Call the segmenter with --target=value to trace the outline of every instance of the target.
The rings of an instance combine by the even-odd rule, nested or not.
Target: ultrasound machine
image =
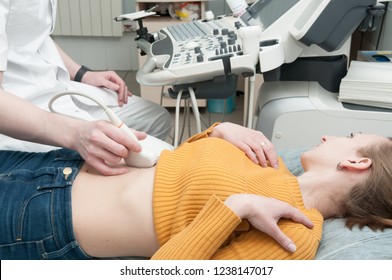
[[[123,16],[123,18],[139,21],[139,26],[137,42],[142,54],[147,56],[147,61],[137,73],[137,81],[141,84],[151,86],[170,86],[169,94],[172,98],[176,98],[178,107],[182,98],[190,98],[196,118],[198,113],[196,99],[226,98],[232,95],[237,85],[237,79],[240,75],[249,79],[247,126],[264,132],[277,149],[315,146],[323,134],[342,135],[360,131],[388,136],[392,135],[392,110],[340,103],[337,97],[341,79],[346,75],[349,64],[348,59],[351,35],[357,29],[364,31],[371,31],[377,28],[385,9],[384,5],[375,0],[259,0],[250,5],[241,16],[225,15],[216,17],[210,14],[203,19],[162,28],[156,34],[151,34],[143,26],[143,18],[155,13],[148,10]],[[262,75],[264,81],[260,89],[255,88],[255,75]]]

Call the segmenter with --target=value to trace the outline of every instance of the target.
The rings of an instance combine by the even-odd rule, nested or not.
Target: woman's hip
[[[77,155],[67,151],[59,151],[54,153],[36,154],[28,154],[15,152],[7,156],[9,161],[0,168],[0,215],[2,219],[2,225],[0,229],[0,259],[53,259],[76,258],[87,258],[79,249],[73,234],[72,219],[71,194],[72,184],[77,174],[82,161]]]

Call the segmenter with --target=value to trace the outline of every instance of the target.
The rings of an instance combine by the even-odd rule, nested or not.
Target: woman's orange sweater
[[[233,259],[237,260],[264,259],[314,259],[322,235],[323,216],[315,209],[305,209],[301,194],[296,177],[289,172],[282,161],[278,170],[271,168],[263,168],[253,162],[240,150],[230,143],[218,138],[208,138],[208,133],[212,131],[213,127],[191,138],[174,151],[163,151],[157,166],[153,199],[154,215],[154,224],[161,247],[151,259]],[[237,193],[246,193],[257,194],[282,200],[298,208],[314,222],[314,229],[309,229],[299,223],[284,219],[279,220],[279,227],[297,245],[296,253],[291,253],[282,248],[275,240],[254,228],[246,220],[242,221],[222,202],[229,196]]]

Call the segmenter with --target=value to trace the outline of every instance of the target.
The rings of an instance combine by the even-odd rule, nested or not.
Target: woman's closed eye
[[[355,135],[363,133],[361,132],[353,132],[351,133],[350,134],[348,137],[350,138],[353,138]]]

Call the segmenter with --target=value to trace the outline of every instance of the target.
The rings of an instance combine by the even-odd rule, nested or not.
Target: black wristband
[[[77,72],[74,78],[74,81],[78,82],[82,82],[81,81],[86,72],[90,71],[92,70],[88,68],[85,66],[83,64]]]

